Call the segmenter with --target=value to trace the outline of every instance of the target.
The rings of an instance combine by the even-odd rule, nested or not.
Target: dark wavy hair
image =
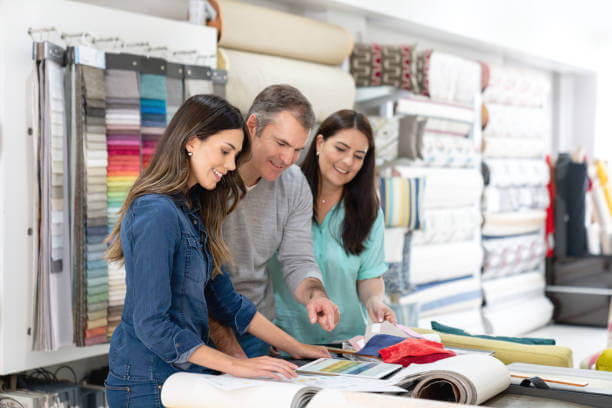
[[[120,237],[120,230],[123,217],[131,204],[137,197],[150,193],[164,194],[172,196],[187,189],[190,172],[189,159],[186,149],[187,142],[194,136],[201,140],[205,140],[210,136],[225,130],[240,129],[243,133],[243,142],[241,150],[236,157],[236,169],[250,157],[250,142],[248,130],[239,110],[222,98],[212,95],[194,95],[183,103],[168,125],[156,148],[155,153],[149,165],[133,184],[120,211],[120,217],[107,240],[110,244],[105,257],[110,261],[123,261],[123,253]],[[200,189],[201,212],[200,217],[208,232],[208,243],[212,256],[214,265],[213,276],[221,273],[221,264],[231,261],[231,256],[222,236],[222,221],[233,209],[247,191],[237,170],[227,173],[214,190]]]
[[[375,185],[375,147],[372,128],[368,120],[363,114],[350,110],[340,110],[327,118],[322,122],[301,165],[302,170],[311,188],[313,194],[314,216],[316,216],[316,205],[319,193],[320,173],[318,159],[316,152],[316,136],[321,135],[325,141],[341,130],[354,128],[364,134],[368,141],[369,146],[361,168],[354,178],[344,186],[341,200],[343,200],[345,211],[345,217],[342,224],[342,245],[347,254],[359,254],[365,249],[364,244],[377,217],[379,203]]]

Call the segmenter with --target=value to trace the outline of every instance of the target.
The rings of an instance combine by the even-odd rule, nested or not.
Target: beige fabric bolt
[[[340,69],[324,65],[284,58],[225,49],[223,53],[227,60],[228,78],[226,99],[240,109],[241,113],[246,114],[256,95],[266,87],[275,84],[289,84],[300,90],[312,104],[318,123],[339,109],[349,109],[353,107],[355,98],[355,87],[353,79],[350,74]]]
[[[221,35],[219,46],[227,48],[314,62],[331,65],[340,65],[352,52],[354,42],[351,34],[342,27],[283,12],[235,1],[222,0],[218,2],[220,7],[222,24]]]

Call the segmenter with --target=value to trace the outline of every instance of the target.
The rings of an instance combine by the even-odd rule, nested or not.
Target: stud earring
[[[193,154],[193,152],[189,151],[187,151],[187,154],[190,158]]]
[[[320,153],[318,150],[316,153],[316,156],[319,156],[320,154]]]

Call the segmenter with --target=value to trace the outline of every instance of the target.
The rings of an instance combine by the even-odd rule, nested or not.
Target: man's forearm
[[[322,282],[318,279],[310,277],[303,280],[297,287],[295,293],[295,297],[297,301],[304,305],[305,305],[312,299],[316,297],[323,297],[328,298],[327,294]]]
[[[231,328],[223,325],[209,315],[209,331],[210,337],[218,350],[236,358],[248,358],[241,346]]]

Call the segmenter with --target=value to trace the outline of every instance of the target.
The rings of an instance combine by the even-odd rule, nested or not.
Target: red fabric
[[[379,352],[384,362],[389,363],[400,364],[405,367],[413,363],[421,364],[434,362],[444,358],[455,356],[453,351],[444,349],[442,344],[430,340],[413,338],[407,338],[399,343],[379,350]]]

